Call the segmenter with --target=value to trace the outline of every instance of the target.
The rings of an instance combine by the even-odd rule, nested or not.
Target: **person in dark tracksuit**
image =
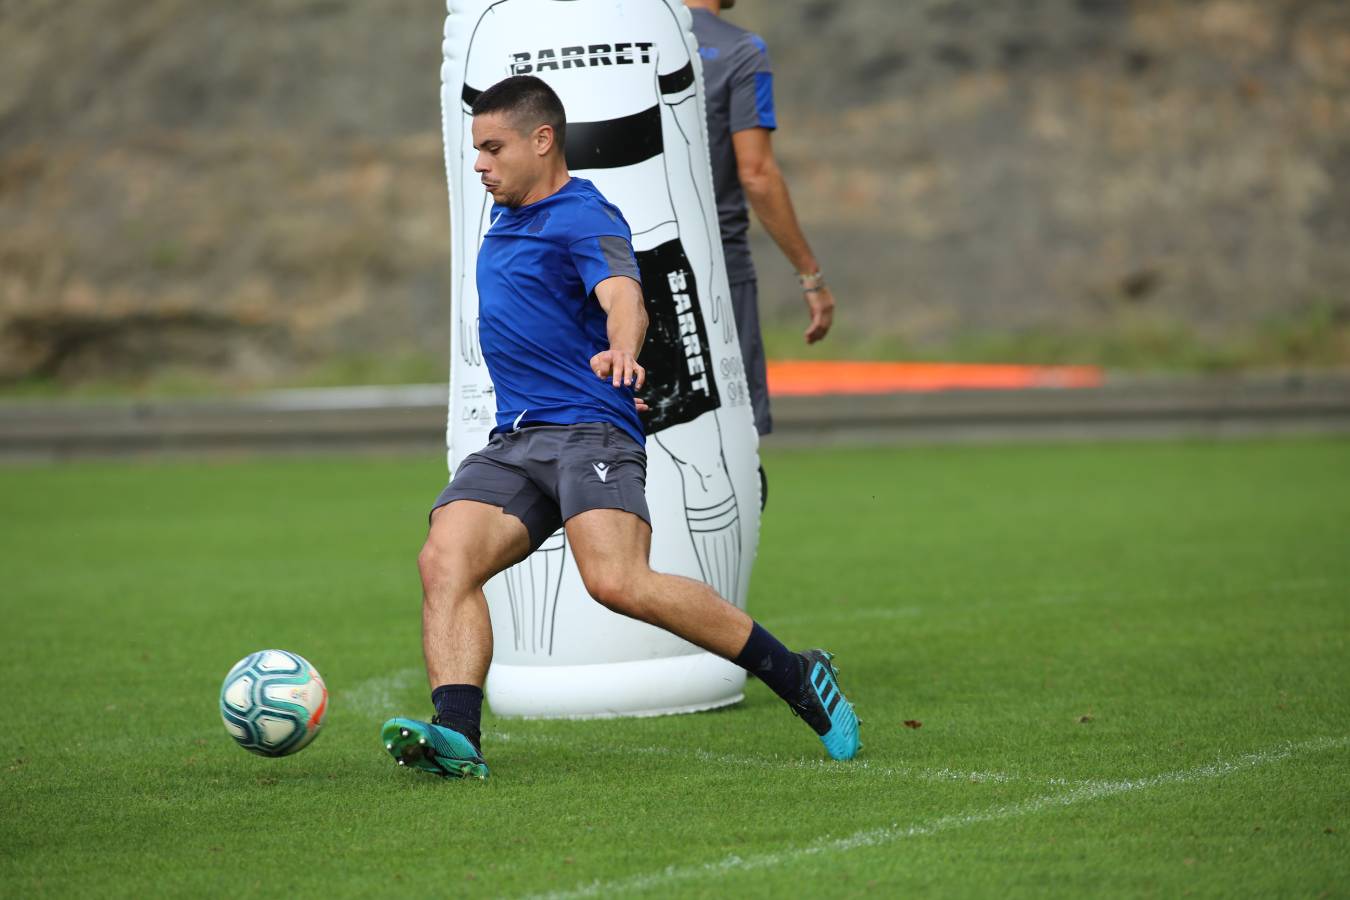
[[[760,37],[721,18],[719,13],[733,6],[734,0],[684,0],[691,11],[703,69],[710,155],[722,239],[734,310],[757,430],[762,436],[773,431],[766,381],[766,366],[758,312],[756,272],[749,252],[747,203],[796,271],[809,315],[804,341],[811,345],[824,338],[832,325],[835,301],[795,215],[788,189],[773,153],[771,136],[777,125],[773,99],[772,73],[767,47]]]

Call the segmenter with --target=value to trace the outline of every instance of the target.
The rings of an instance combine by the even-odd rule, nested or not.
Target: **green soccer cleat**
[[[806,684],[800,698],[789,706],[794,713],[808,723],[817,734],[831,757],[837,760],[851,760],[862,747],[859,732],[860,723],[852,705],[844,695],[837,679],[837,670],[831,661],[833,655],[823,650],[813,649],[800,654],[804,661]]]
[[[486,780],[489,770],[479,751],[468,738],[456,731],[434,721],[426,722],[404,718],[394,718],[385,723],[382,729],[382,738],[385,748],[400,766],[414,767],[442,777],[475,778]]]

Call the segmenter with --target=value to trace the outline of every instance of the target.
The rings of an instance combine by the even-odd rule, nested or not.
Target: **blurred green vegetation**
[[[1350,308],[1327,302],[1287,315],[1265,319],[1233,335],[1212,336],[1182,322],[1155,317],[1124,320],[1111,329],[1073,330],[1032,329],[994,332],[972,332],[945,343],[913,342],[897,331],[851,327],[846,321],[835,328],[825,342],[808,348],[797,326],[775,325],[765,330],[766,353],[769,359],[834,359],[939,361],[1059,365],[1096,365],[1112,371],[1142,372],[1212,373],[1262,369],[1307,368],[1337,368],[1350,366]]]
[[[900,332],[852,326],[844,319],[824,342],[808,348],[797,325],[770,324],[763,334],[769,359],[834,359],[1063,365],[1096,365],[1113,372],[1186,374],[1299,369],[1350,368],[1350,310],[1329,302],[1260,322],[1235,335],[1211,336],[1183,323],[1155,317],[1124,320],[1111,330],[1076,331],[1051,329],[969,333],[949,342],[916,342]],[[446,381],[449,369],[447,356],[409,350],[402,353],[339,353],[309,364],[297,364],[289,371],[250,378],[222,375],[178,364],[150,370],[147,374],[95,380],[66,380],[59,377],[40,377],[0,383],[0,399],[21,400],[238,395],[265,389],[434,383]]]
[[[426,353],[409,352],[400,354],[339,354],[307,366],[297,366],[293,371],[268,377],[248,378],[217,375],[207,371],[169,366],[142,376],[101,379],[97,381],[67,381],[53,377],[28,378],[0,385],[0,398],[19,400],[39,400],[55,398],[84,399],[107,399],[131,397],[196,397],[245,394],[261,390],[290,388],[435,383],[447,380],[449,364],[446,358]]]

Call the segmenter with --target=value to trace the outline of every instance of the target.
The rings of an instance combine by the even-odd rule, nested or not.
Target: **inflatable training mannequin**
[[[449,470],[485,444],[495,419],[495,395],[478,343],[478,297],[473,273],[492,202],[473,169],[470,107],[480,92],[510,74],[542,77],[557,92],[567,113],[566,158],[571,174],[590,179],[631,225],[650,322],[640,360],[647,370],[647,494],[653,523],[652,568],[702,580],[744,609],[759,531],[758,445],[729,300],[708,156],[700,63],[687,9],[675,0],[448,0],[442,71],[442,117],[452,224],[452,356],[447,441]],[[494,657],[486,685],[487,700],[497,715],[587,717],[693,711],[736,703],[743,695],[745,671],[664,631],[605,610],[587,595],[561,529],[528,558],[484,586],[494,631]]]

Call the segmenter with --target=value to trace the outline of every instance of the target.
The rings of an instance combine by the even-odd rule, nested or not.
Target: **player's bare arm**
[[[636,361],[645,338],[648,320],[640,284],[631,278],[623,276],[614,276],[601,281],[595,288],[596,297],[607,316],[607,329],[610,348],[593,356],[589,364],[599,378],[610,378],[614,387],[625,385],[640,391],[645,382],[645,369]]]
[[[821,269],[800,227],[787,186],[773,152],[770,130],[763,128],[750,128],[732,133],[732,139],[739,179],[751,206],[764,227],[803,279],[803,289],[810,320],[804,336],[807,343],[812,344],[824,338],[832,325],[835,302],[830,289],[816,275]]]

